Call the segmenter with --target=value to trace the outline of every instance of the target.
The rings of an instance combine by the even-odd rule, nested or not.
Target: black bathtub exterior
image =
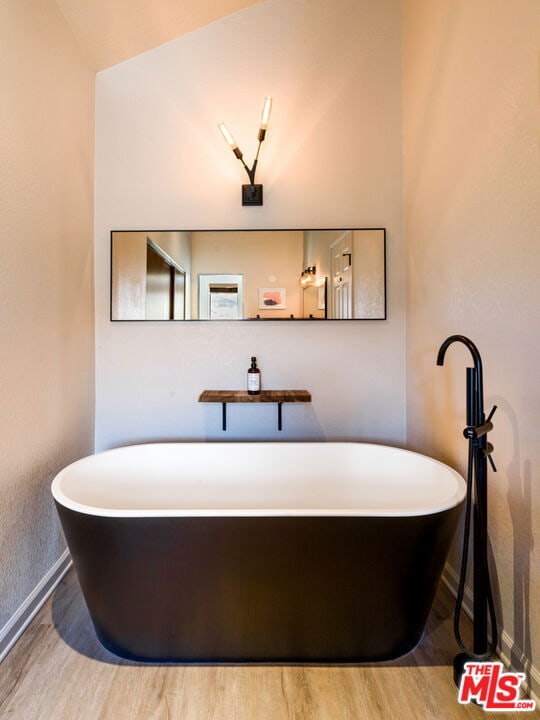
[[[434,514],[398,517],[218,517],[105,517],[76,512],[57,503],[57,508],[81,586],[99,640],[108,649],[120,657],[147,662],[209,662],[345,663],[390,660],[411,651],[420,641],[463,504]]]

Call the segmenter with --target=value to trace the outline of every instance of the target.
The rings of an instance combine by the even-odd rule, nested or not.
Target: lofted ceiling
[[[140,54],[262,0],[56,0],[57,5],[67,21],[87,58],[94,68],[99,71]]]

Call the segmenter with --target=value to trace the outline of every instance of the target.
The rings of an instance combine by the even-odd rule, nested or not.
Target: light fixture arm
[[[232,149],[235,155],[241,162],[248,175],[251,185],[255,185],[255,174],[258,162],[261,145],[264,139],[264,134],[261,139],[261,133],[265,133],[265,131],[261,130],[259,132],[259,139],[257,151],[253,164],[251,168],[247,165],[243,157],[243,153],[236,144]]]
[[[218,125],[222,133],[224,138],[234,152],[236,158],[240,160],[249,178],[250,184],[242,186],[242,196],[244,205],[262,205],[262,185],[255,185],[255,176],[261,145],[265,138],[272,101],[269,95],[265,101],[261,118],[261,123],[258,135],[258,143],[257,152],[251,169],[245,162],[242,152],[223,121],[219,121]]]
[[[255,175],[258,159],[259,149],[257,155],[252,165],[251,170],[247,165],[241,157],[241,161],[248,175],[251,185],[255,185]],[[260,150],[260,142],[259,144],[259,148]]]

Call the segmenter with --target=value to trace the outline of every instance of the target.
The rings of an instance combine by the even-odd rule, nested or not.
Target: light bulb
[[[264,104],[261,119],[261,130],[267,130],[268,123],[272,102],[271,96],[267,96]]]
[[[267,95],[263,108],[261,119],[261,123],[258,135],[259,144],[265,139],[268,123],[272,101],[271,97]]]
[[[242,160],[243,155],[232,135],[223,121],[218,122],[218,126],[224,138],[227,143],[231,148],[233,152],[238,159]]]
[[[230,146],[233,150],[237,145],[232,135],[223,121],[218,122],[218,126],[225,140]]]

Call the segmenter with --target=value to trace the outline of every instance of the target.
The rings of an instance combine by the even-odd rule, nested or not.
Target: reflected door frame
[[[331,317],[335,319],[353,319],[353,282],[352,259],[352,231],[347,230],[330,246],[331,258],[332,286],[332,300]]]
[[[185,283],[186,274],[184,269],[175,262],[158,246],[147,237],[145,300],[145,320],[185,320]]]

